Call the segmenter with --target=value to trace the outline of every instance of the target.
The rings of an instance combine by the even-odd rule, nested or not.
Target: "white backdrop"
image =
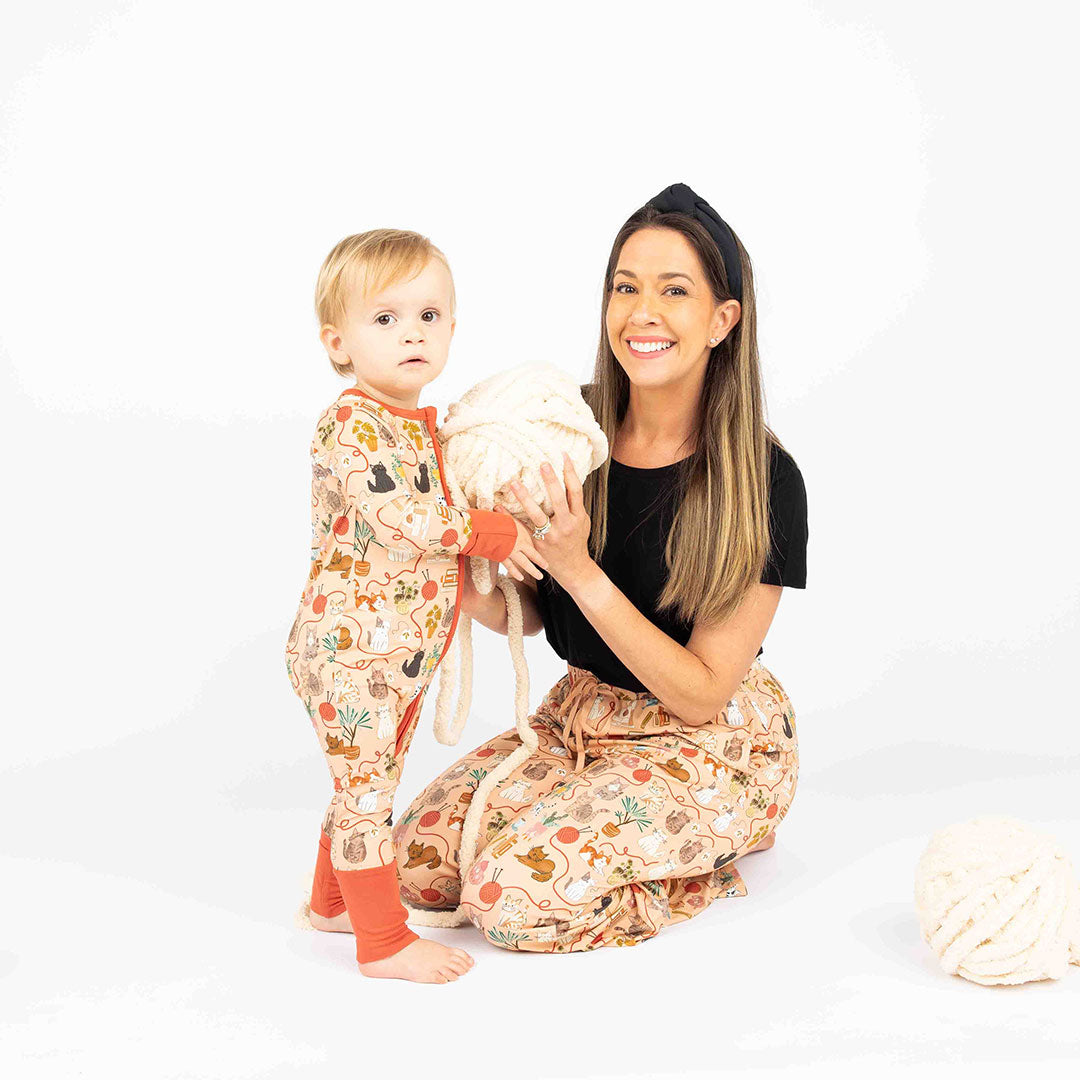
[[[982,813],[1009,813],[1057,835],[1080,868],[1080,734],[1069,672],[1078,649],[1074,415],[1077,394],[1074,6],[904,3],[622,3],[607,4],[57,4],[8,15],[0,46],[0,348],[3,358],[9,692],[0,785],[6,935],[0,941],[0,1044],[21,1077],[81,1075],[298,1077],[341,1064],[408,1076],[468,1067],[475,1075],[597,1076],[801,1067],[811,1058],[836,1071],[947,1063],[1066,1058],[1080,975],[999,993],[942,974],[918,936],[911,895],[914,864],[933,830]],[[604,261],[618,225],[651,195],[677,180],[698,189],[738,231],[754,260],[769,420],[804,472],[809,504],[808,590],[785,592],[762,656],[795,701],[802,753],[800,788],[774,849],[740,862],[750,893],[636,948],[548,958],[506,954],[469,929],[423,932],[470,949],[477,967],[450,987],[363,980],[344,935],[302,934],[291,921],[328,795],[327,772],[284,672],[283,648],[308,566],[309,441],[316,416],[342,387],[318,342],[311,298],[320,260],[342,235],[384,225],[420,230],[447,253],[456,279],[459,323],[445,373],[420,396],[440,410],[481,377],[531,359],[558,363],[585,381],[596,351]],[[475,626],[475,708],[458,748],[434,743],[431,695],[398,792],[400,806],[465,750],[511,725],[513,680],[505,639]],[[566,669],[541,636],[527,640],[532,704]]]

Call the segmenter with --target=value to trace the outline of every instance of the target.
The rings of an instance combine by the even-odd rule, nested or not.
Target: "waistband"
[[[705,734],[703,726],[686,725],[662,705],[657,697],[648,691],[637,692],[602,681],[586,669],[569,664],[567,674],[549,693],[543,713],[558,730],[563,745],[577,754],[574,772],[580,771],[583,765],[587,739],[602,739],[614,733],[623,736],[642,736],[666,732],[683,734],[693,742],[699,742]],[[739,738],[737,747],[731,746],[724,756],[731,761],[741,760],[748,751],[748,741]],[[761,668],[760,659],[756,657],[746,674]],[[561,701],[556,700],[560,686],[565,680],[566,688]]]
[[[586,669],[569,664],[566,678],[567,688],[561,702],[553,703],[549,716],[559,729],[563,744],[578,753],[574,771],[580,771],[584,762],[586,739],[603,739],[616,727],[623,728],[625,734],[636,728],[639,734],[663,729],[677,724],[677,718],[672,717],[649,691],[637,692],[602,681]]]

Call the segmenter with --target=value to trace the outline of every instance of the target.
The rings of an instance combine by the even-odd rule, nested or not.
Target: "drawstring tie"
[[[585,738],[605,738],[617,711],[617,703],[609,703],[604,700],[610,696],[597,690],[601,682],[589,671],[573,678],[572,684],[556,711],[556,720],[560,729],[560,736],[564,746],[571,748],[571,741],[577,748],[577,761],[574,771],[581,771],[585,754]]]

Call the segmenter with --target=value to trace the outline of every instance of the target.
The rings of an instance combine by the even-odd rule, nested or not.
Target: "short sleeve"
[[[769,504],[771,549],[761,581],[765,583],[797,588],[806,588],[806,552],[808,536],[807,498],[803,477],[797,465],[790,455],[774,444],[772,448]]]

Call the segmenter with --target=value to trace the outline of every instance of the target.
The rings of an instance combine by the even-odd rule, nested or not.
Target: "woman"
[[[550,520],[521,487],[514,492],[533,522],[543,573],[523,555],[502,565],[520,582],[526,634],[544,632],[569,668],[529,719],[540,745],[498,789],[485,807],[476,859],[462,883],[456,861],[465,809],[485,772],[521,744],[514,728],[480,745],[428,785],[394,827],[402,894],[411,904],[437,909],[460,906],[493,943],[522,951],[565,952],[634,943],[703,911],[716,897],[747,894],[735,860],[770,845],[797,788],[798,752],[792,703],[758,658],[784,586],[805,588],[806,504],[802,474],[765,424],[758,366],[751,264],[743,246],[711,207],[685,186],[677,183],[632,215],[616,236],[607,265],[601,339],[592,383],[582,389],[611,445],[611,459],[580,483],[566,458],[561,481],[548,464],[541,471],[555,510]],[[507,633],[502,594],[478,595],[465,573],[462,608],[491,629]]]

